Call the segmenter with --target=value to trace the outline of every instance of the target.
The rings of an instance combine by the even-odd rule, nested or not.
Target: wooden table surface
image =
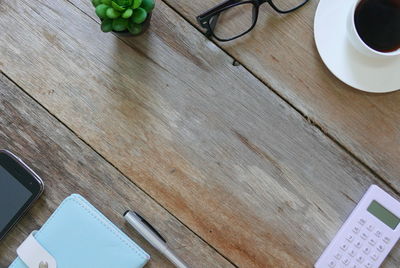
[[[400,183],[399,151],[400,123],[399,93],[376,95],[354,90],[334,78],[320,60],[314,44],[312,24],[318,1],[312,1],[303,8],[289,15],[278,15],[267,5],[262,6],[259,21],[254,31],[242,38],[229,43],[217,43],[204,37],[195,22],[195,16],[216,4],[219,0],[188,1],[184,0],[163,0],[157,2],[149,31],[136,39],[102,33],[90,1],[77,0],[27,1],[0,0],[0,147],[9,149],[24,159],[45,180],[46,192],[22,220],[0,244],[0,266],[7,266],[16,257],[15,249],[31,231],[40,227],[63,199],[72,193],[80,193],[142,246],[153,257],[147,267],[173,267],[125,224],[120,214],[127,208],[138,210],[162,233],[175,251],[193,267],[311,267],[370,185],[375,183],[399,199]],[[396,246],[382,267],[400,267],[400,249]]]

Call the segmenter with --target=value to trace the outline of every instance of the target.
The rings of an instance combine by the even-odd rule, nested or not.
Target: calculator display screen
[[[388,226],[394,230],[400,222],[400,218],[399,218],[376,201],[375,200],[371,202],[371,203],[367,209],[370,213],[376,217]]]

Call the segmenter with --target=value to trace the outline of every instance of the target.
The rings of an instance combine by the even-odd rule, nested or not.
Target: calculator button
[[[375,253],[371,255],[371,257],[375,262],[379,257],[380,256],[376,253]]]
[[[346,258],[345,257],[342,261],[342,263],[346,265],[350,264],[350,259]]]
[[[354,227],[353,229],[353,233],[358,234],[360,232],[360,228],[358,227]]]
[[[362,246],[362,242],[360,241],[358,241],[354,244],[356,248],[361,248]]]
[[[375,232],[375,236],[379,238],[381,237],[382,233],[378,230]]]
[[[365,247],[363,250],[363,253],[367,255],[371,252],[371,249],[369,247]]]
[[[365,263],[364,267],[365,265],[365,268],[372,268],[373,266],[371,262],[366,262],[368,263]]]
[[[363,219],[360,219],[358,223],[361,225],[363,225],[367,222]]]
[[[376,244],[376,240],[373,238],[372,238],[367,242],[372,246],[374,246]]]
[[[332,260],[328,263],[328,266],[332,268],[336,266],[336,262]]]
[[[365,258],[361,255],[359,255],[356,259],[357,262],[362,263],[363,263],[364,259]]]
[[[340,248],[344,251],[346,251],[348,248],[349,247],[348,244],[345,243],[341,245]]]
[[[357,253],[356,250],[353,249],[349,251],[348,254],[352,257],[354,257],[356,254]]]
[[[386,242],[386,244],[390,243],[390,238],[388,237],[384,237],[383,240],[385,244]]]
[[[379,252],[383,252],[385,248],[384,247],[383,245],[379,245],[377,248],[377,249]]]
[[[346,235],[346,240],[350,242],[353,242],[354,240],[354,236],[350,234],[347,236]]]
[[[343,256],[339,253],[337,253],[333,256],[338,260],[340,260],[342,257]]]
[[[373,231],[375,227],[371,224],[370,223],[367,227],[367,230],[371,232]]]
[[[368,235],[365,233],[363,233],[359,236],[364,240],[368,239]]]

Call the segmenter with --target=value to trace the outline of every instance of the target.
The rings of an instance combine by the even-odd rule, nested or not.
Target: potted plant
[[[145,31],[150,23],[151,13],[155,5],[155,0],[92,0],[97,15],[101,20],[101,30],[104,32],[108,32],[113,31],[119,33],[123,33],[137,35]]]

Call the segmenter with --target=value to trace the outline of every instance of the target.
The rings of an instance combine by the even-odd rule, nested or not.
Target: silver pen
[[[135,212],[129,210],[124,213],[124,217],[129,224],[141,235],[155,248],[169,260],[178,268],[189,268],[189,266],[182,260],[168,247],[165,239],[159,234],[157,230],[153,227],[143,218]]]

